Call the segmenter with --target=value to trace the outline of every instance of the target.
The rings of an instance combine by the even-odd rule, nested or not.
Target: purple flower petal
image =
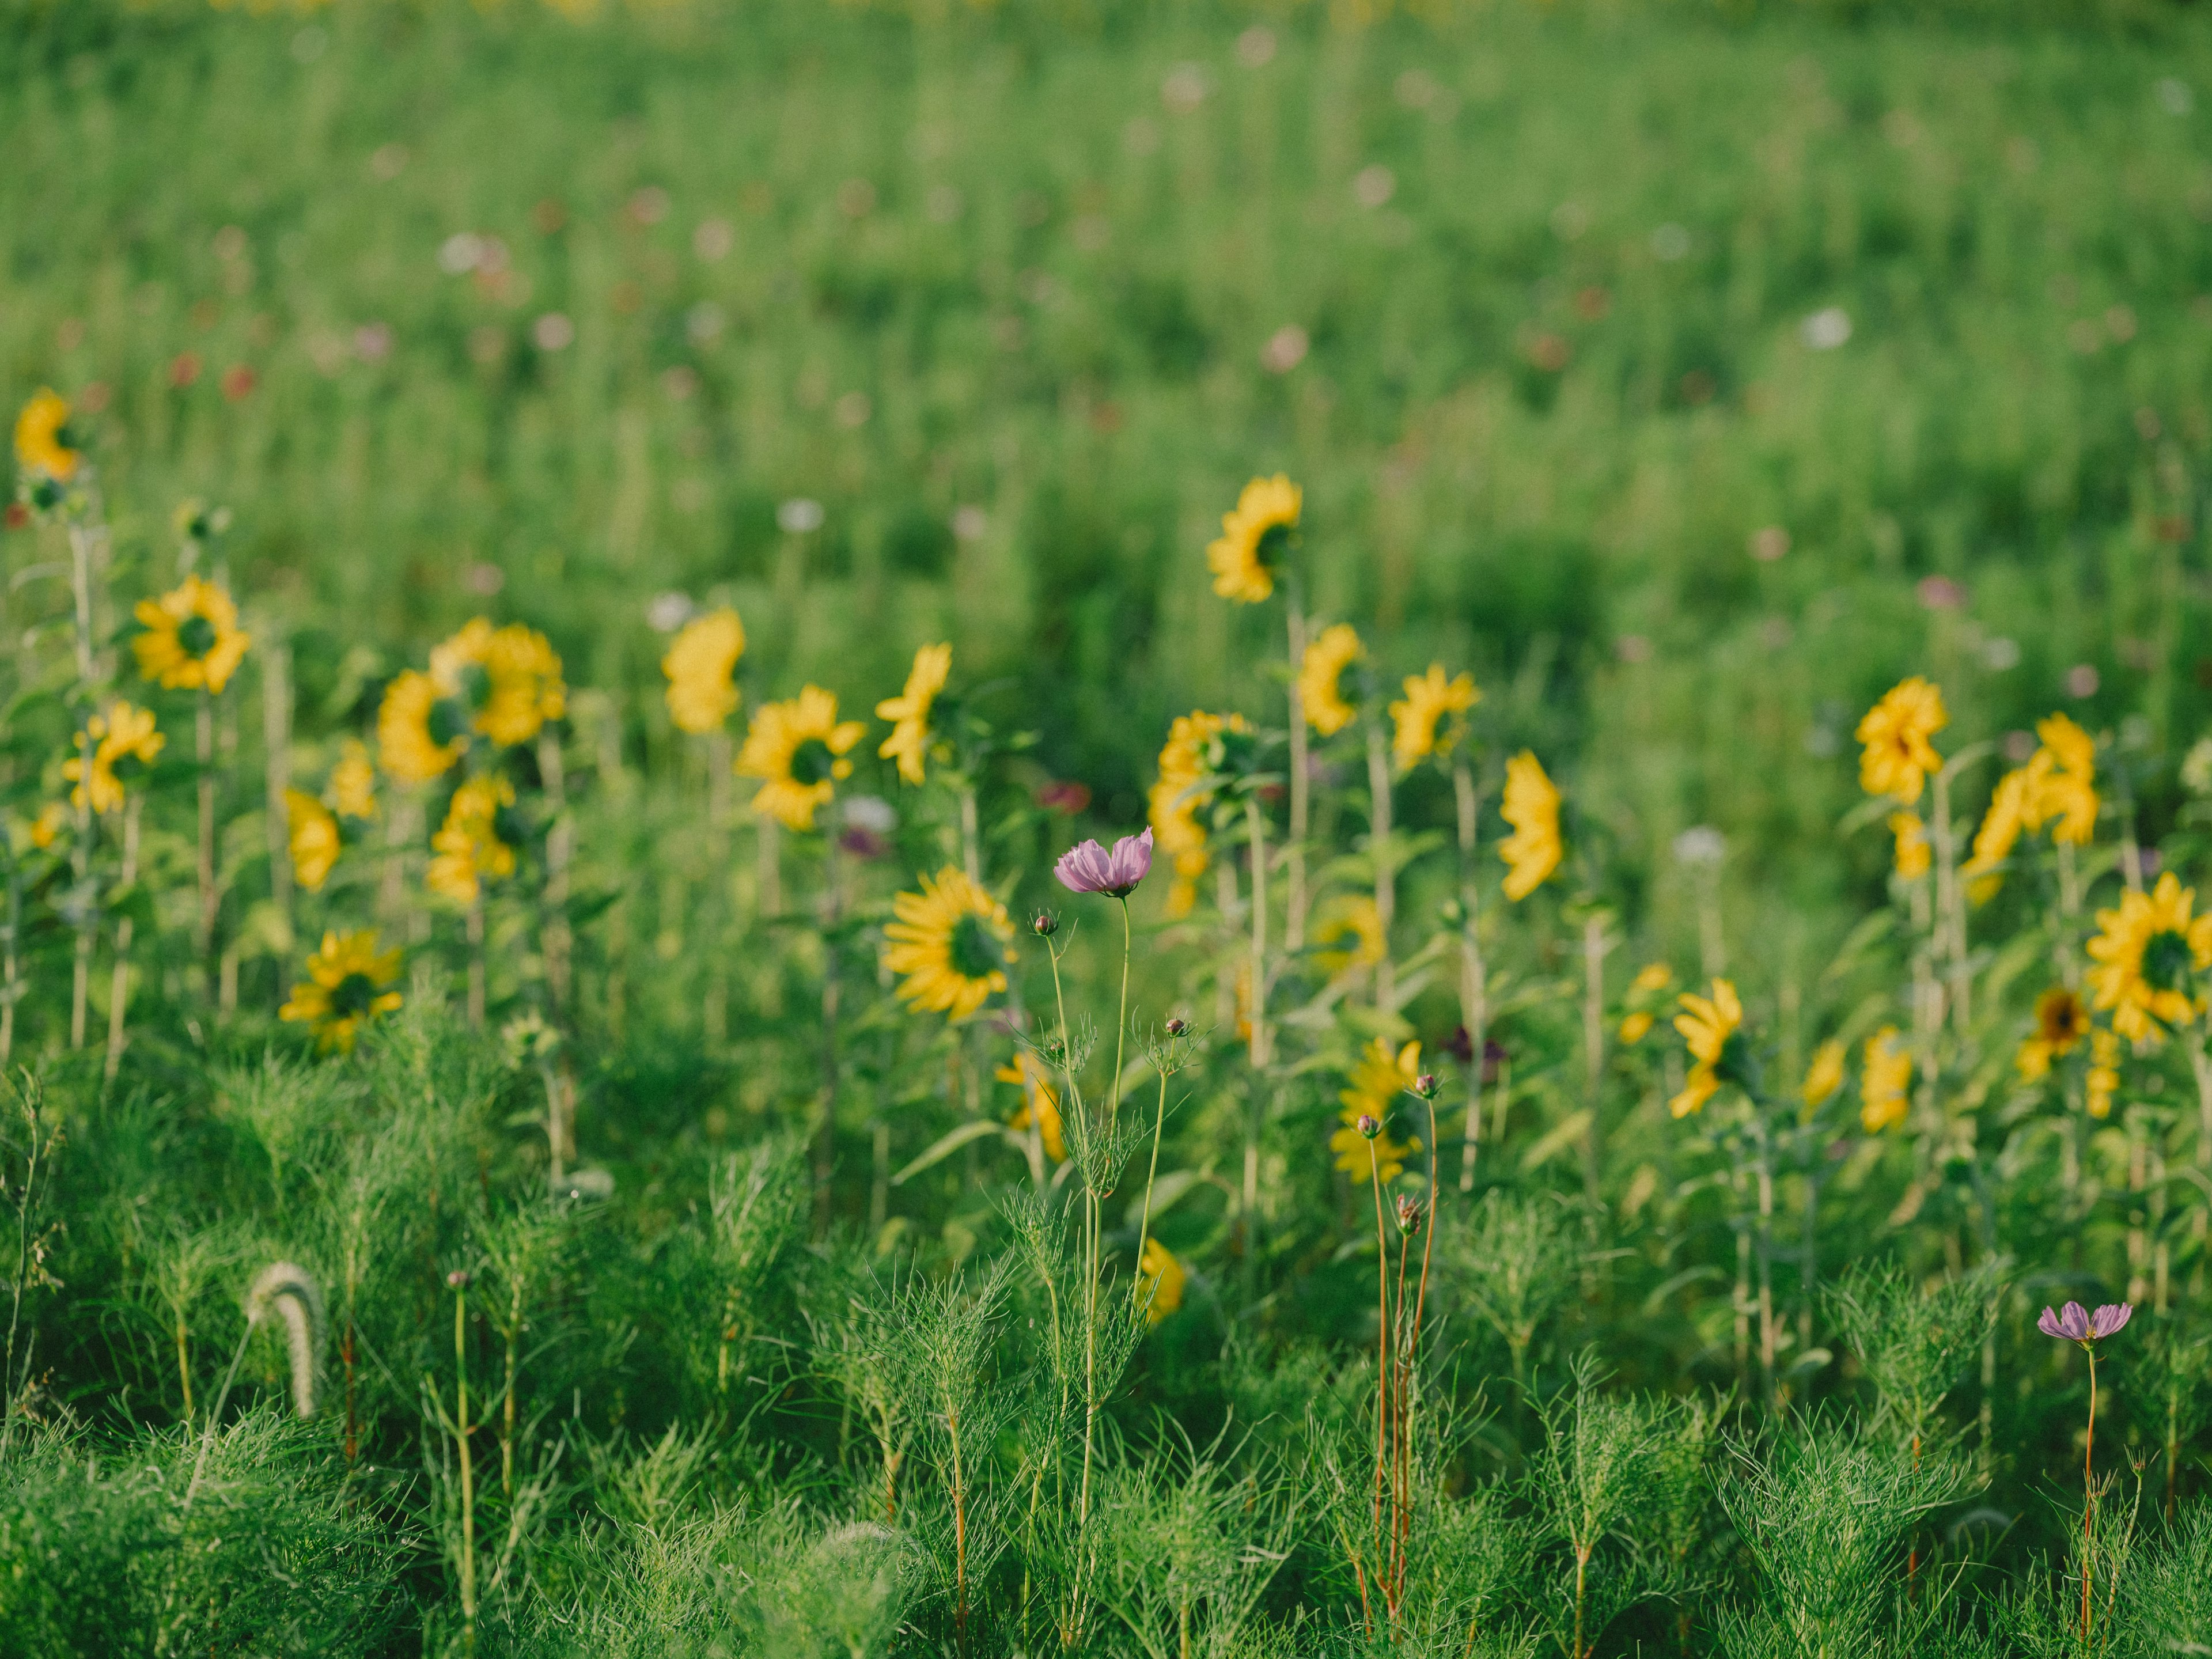
[[[2091,1339],[2091,1320],[2087,1311],[2079,1303],[2069,1301],[2061,1313],[2055,1315],[2048,1306],[2039,1318],[2038,1327],[2044,1334],[2058,1339],[2079,1342]]]
[[[2132,1304],[2102,1304],[2096,1310],[2090,1322],[2090,1336],[2094,1339],[2101,1339],[2116,1333],[2127,1324],[2132,1315]]]
[[[1120,838],[1109,854],[1096,840],[1085,841],[1065,853],[1055,865],[1054,874],[1064,886],[1077,893],[1097,893],[1118,897],[1127,896],[1150,872],[1153,836],[1148,826],[1139,836]]]
[[[1102,891],[1105,884],[1107,854],[1097,840],[1086,840],[1066,852],[1055,865],[1054,874],[1065,887],[1077,893]]]

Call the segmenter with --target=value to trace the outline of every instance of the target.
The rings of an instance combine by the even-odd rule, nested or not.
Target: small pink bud
[[[1357,1129],[1364,1138],[1371,1140],[1378,1135],[1382,1127],[1380,1121],[1371,1114],[1361,1114],[1357,1121]]]

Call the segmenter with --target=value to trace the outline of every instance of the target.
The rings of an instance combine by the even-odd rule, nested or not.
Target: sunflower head
[[[933,707],[949,677],[952,647],[947,643],[923,646],[918,649],[901,696],[882,701],[876,705],[876,717],[893,723],[893,730],[878,749],[879,757],[896,759],[902,782],[918,785],[925,781],[927,756],[933,736],[932,720]]]
[[[2212,914],[2192,917],[2193,890],[2182,887],[2171,870],[2161,876],[2152,893],[2126,892],[2118,908],[2098,913],[2100,933],[2087,943],[2087,953],[2098,965],[2089,972],[2095,1010],[2110,1012],[2114,1032],[2129,1040],[2160,1042],[2169,1031],[2188,1023],[2201,1009],[2197,976],[2212,966]]]
[[[401,994],[389,988],[398,975],[402,953],[397,949],[379,954],[375,931],[365,930],[344,933],[325,933],[319,948],[307,963],[307,978],[295,986],[290,1000],[279,1010],[281,1019],[308,1023],[323,1051],[351,1052],[363,1024],[402,1006]]]
[[[1876,1133],[1905,1121],[1910,1112],[1907,1095],[1912,1075],[1911,1055],[1897,1028],[1886,1025],[1868,1040],[1863,1051],[1862,1072],[1862,1124],[1868,1133]]]
[[[157,731],[154,713],[118,700],[103,714],[93,715],[76,736],[75,752],[64,764],[63,775],[74,784],[70,797],[70,805],[105,814],[124,805],[126,786],[142,777],[166,745],[167,737]]]
[[[416,786],[434,781],[453,768],[467,747],[466,722],[457,700],[443,697],[430,675],[414,670],[404,670],[388,684],[379,708],[377,733],[380,762],[386,773],[402,786]]]
[[[473,904],[479,898],[484,881],[511,878],[516,867],[516,850],[523,834],[512,812],[516,799],[513,786],[503,777],[488,775],[466,780],[456,789],[442,826],[431,841],[434,854],[425,875],[431,890],[461,905]]]
[[[1340,1095],[1340,1126],[1329,1140],[1330,1150],[1336,1154],[1335,1167],[1354,1176],[1372,1176],[1389,1182],[1402,1171],[1406,1159],[1422,1147],[1417,1138],[1398,1143],[1386,1131],[1390,1112],[1399,1096],[1413,1090],[1420,1077],[1420,1044],[1413,1041],[1395,1049],[1379,1036],[1363,1052]],[[1373,1126],[1371,1133],[1362,1127],[1363,1120]]]
[[[1299,705],[1309,725],[1322,736],[1332,736],[1352,720],[1356,710],[1342,694],[1341,681],[1345,670],[1364,655],[1364,647],[1353,627],[1340,623],[1325,629],[1304,648],[1297,680]]]
[[[1259,603],[1272,596],[1276,573],[1294,544],[1302,506],[1302,489],[1285,475],[1253,478],[1243,488],[1236,508],[1223,517],[1221,535],[1207,546],[1207,557],[1218,595],[1243,603]]]
[[[1942,763],[1929,740],[1948,723],[1941,689],[1922,677],[1913,676],[1895,685],[1864,715],[1855,733],[1862,745],[1861,787],[1870,795],[1890,796],[1908,805],[1919,799],[1927,773],[1938,769]]]
[[[1243,715],[1195,712],[1176,719],[1158,758],[1158,778],[1148,793],[1148,813],[1156,853],[1171,859],[1174,872],[1166,908],[1170,917],[1186,916],[1194,906],[1197,878],[1210,866],[1206,830],[1200,815],[1214,798],[1209,781],[1231,766],[1238,756],[1250,757],[1255,745],[1255,736]]]
[[[1564,856],[1558,818],[1561,796],[1533,753],[1526,750],[1509,760],[1501,812],[1516,833],[1499,844],[1499,856],[1510,866],[1502,888],[1509,899],[1516,902],[1528,896],[1557,869]]]
[[[289,847],[295,879],[307,892],[320,890],[339,856],[343,844],[337,820],[320,799],[295,788],[285,790]]]
[[[1831,1039],[1819,1045],[1808,1068],[1801,1092],[1806,1112],[1816,1110],[1840,1090],[1844,1080],[1846,1052],[1843,1043]]]
[[[919,892],[901,893],[894,899],[894,921],[884,928],[884,967],[892,974],[904,975],[896,994],[919,1010],[943,1013],[952,1021],[964,1020],[977,1013],[989,997],[1009,988],[1005,968],[1016,959],[1010,947],[1014,926],[1003,904],[957,867],[946,866],[933,878],[923,876]]]
[[[1927,875],[1932,865],[1930,842],[1925,823],[1917,813],[1901,811],[1890,814],[1887,823],[1893,834],[1894,845],[1893,866],[1896,874],[1905,881],[1917,880]]]
[[[1024,1104],[1008,1123],[1017,1133],[1036,1128],[1043,1154],[1056,1164],[1066,1161],[1064,1126],[1048,1067],[1025,1049],[1014,1060],[996,1067],[993,1075],[1000,1081],[1013,1084],[1024,1091]]]
[[[846,756],[865,733],[860,721],[838,722],[836,695],[809,684],[796,699],[763,704],[755,712],[734,767],[738,775],[763,781],[753,803],[756,810],[796,830],[812,830],[817,810],[833,799],[836,782],[850,776],[854,767]]]
[[[65,485],[74,477],[82,460],[80,441],[69,425],[70,409],[68,402],[50,388],[41,388],[20,410],[14,433],[15,450],[21,471],[34,486],[43,482]]]
[[[1678,1118],[1699,1111],[1724,1083],[1754,1091],[1759,1083],[1755,1057],[1741,1028],[1744,1013],[1732,981],[1718,977],[1711,982],[1710,997],[1685,993],[1678,1000],[1683,1011],[1674,1021],[1693,1060],[1684,1089],[1670,1103],[1670,1111]]]
[[[546,722],[564,714],[566,691],[560,659],[544,635],[517,623],[495,629],[486,618],[479,617],[431,651],[428,674],[438,696],[431,716],[431,737],[440,745],[477,733],[500,746],[511,746],[533,738]]]
[[[134,613],[142,630],[131,641],[142,676],[167,689],[202,689],[220,695],[235,672],[252,641],[239,627],[236,606],[228,592],[193,574],[187,574],[177,589],[138,604]]]
[[[726,607],[692,618],[678,632],[661,663],[667,682],[665,702],[677,726],[688,733],[715,732],[740,705],[741,696],[735,682],[736,670],[745,649],[746,639],[740,615],[733,609]]]
[[[1431,664],[1424,676],[1409,676],[1403,681],[1404,698],[1388,706],[1395,724],[1392,758],[1401,772],[1432,756],[1448,756],[1464,735],[1465,721],[1460,718],[1479,701],[1481,695],[1468,673],[1448,678],[1441,664]]]
[[[1155,1327],[1179,1309],[1183,1297],[1187,1275],[1183,1266],[1154,1237],[1147,1237],[1138,1270],[1152,1292],[1146,1304],[1147,1323]]]
[[[377,815],[374,768],[366,745],[356,739],[348,739],[331,775],[326,793],[326,803],[338,817],[362,823],[374,820]]]

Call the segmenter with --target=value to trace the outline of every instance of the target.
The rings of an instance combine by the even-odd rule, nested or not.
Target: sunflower
[[[153,711],[118,701],[104,715],[94,714],[76,737],[76,753],[64,763],[63,775],[74,784],[69,799],[71,805],[105,814],[124,805],[126,783],[160,754],[167,739],[156,730]]]
[[[295,879],[307,892],[319,891],[339,856],[342,843],[337,820],[319,799],[301,791],[288,788],[284,793],[289,851]]]
[[[82,458],[67,423],[70,411],[69,403],[50,388],[41,388],[21,410],[14,431],[15,451],[21,470],[32,478],[65,484],[74,477]]]
[[[1675,1029],[1684,1038],[1693,1060],[1683,1087],[1669,1102],[1670,1114],[1678,1119],[1700,1111],[1725,1082],[1741,1082],[1743,1040],[1738,1036],[1743,1015],[1737,993],[1730,981],[1717,977],[1711,981],[1710,998],[1686,993],[1678,999],[1683,1012],[1674,1019]]]
[[[1901,811],[1890,815],[1887,823],[1894,838],[1894,869],[1897,875],[1909,882],[1927,875],[1932,860],[1926,825],[1917,814]]]
[[[1816,1047],[1802,1087],[1802,1097],[1808,1111],[1815,1110],[1839,1091],[1844,1081],[1846,1051],[1842,1042],[1829,1040]]]
[[[397,977],[402,957],[398,948],[379,955],[374,930],[325,933],[320,948],[307,961],[307,979],[295,985],[290,999],[279,1011],[282,1020],[309,1023],[321,1050],[350,1053],[363,1024],[402,1005],[401,994],[387,988]]]
[[[1447,679],[1442,664],[1431,664],[1423,676],[1407,676],[1403,682],[1405,699],[1388,705],[1395,723],[1392,758],[1399,771],[1407,771],[1423,758],[1448,756],[1465,732],[1465,721],[1457,718],[1480,701],[1480,694],[1468,673]]]
[[[1341,945],[1340,949],[1315,951],[1315,964],[1333,976],[1380,963],[1388,956],[1388,940],[1378,907],[1371,896],[1346,896],[1322,908],[1314,932],[1316,946]]]
[[[2016,1068],[2024,1081],[2035,1082],[2047,1076],[2054,1059],[2073,1052],[2090,1029],[2089,1012],[2076,994],[2069,988],[2059,986],[2045,990],[2036,1003],[2036,1032],[2023,1042],[2015,1057]]]
[[[742,698],[734,681],[735,671],[747,644],[741,617],[734,609],[725,607],[691,619],[677,634],[660,664],[666,679],[665,702],[676,726],[683,731],[698,735],[716,731],[739,706]]]
[[[905,783],[919,785],[925,781],[925,757],[932,734],[930,721],[933,705],[948,679],[951,654],[950,643],[922,646],[917,652],[901,696],[878,702],[875,711],[877,718],[893,722],[893,732],[878,747],[881,757],[896,757],[900,777]]]
[[[1868,1040],[1863,1053],[1862,1121],[1866,1133],[1875,1133],[1905,1121],[1908,1114],[1907,1093],[1912,1076],[1912,1058],[1895,1026],[1884,1026]]]
[[[1663,991],[1673,982],[1674,975],[1670,965],[1662,962],[1653,962],[1644,965],[1632,980],[1630,989],[1632,995],[1642,995]]]
[[[1222,535],[1207,546],[1207,560],[1214,576],[1214,590],[1219,596],[1248,604],[1264,601],[1273,593],[1275,569],[1294,539],[1302,505],[1302,490],[1285,475],[1279,474],[1271,478],[1253,478],[1242,489],[1237,507],[1222,519]]]
[[[2115,1033],[2099,1027],[2091,1033],[2091,1066],[2086,1079],[2086,1109],[2089,1115],[2100,1120],[2109,1116],[2119,1079],[2118,1067],[2120,1054],[2119,1040]]]
[[[882,963],[888,972],[906,975],[896,994],[918,1010],[941,1012],[955,1022],[971,1018],[991,995],[1008,989],[1006,965],[1016,960],[1009,947],[1014,927],[1003,904],[957,867],[946,866],[933,878],[921,877],[920,892],[902,892],[893,901],[895,921],[885,927]]]
[[[2194,993],[2194,975],[2212,965],[2212,913],[2192,918],[2193,889],[2183,888],[2174,872],[2162,874],[2152,893],[2126,892],[2118,908],[2097,913],[2101,934],[2087,942],[2087,954],[2100,965],[2090,971],[2096,1011],[2111,1012],[2113,1031],[2127,1040],[2156,1042],[2193,1017],[2200,1005]]]
[[[1183,1266],[1154,1237],[1147,1237],[1138,1271],[1152,1289],[1146,1310],[1148,1323],[1156,1326],[1179,1309],[1183,1297],[1187,1275]]]
[[[1296,684],[1300,706],[1310,726],[1322,736],[1333,735],[1350,721],[1356,710],[1340,694],[1340,679],[1346,669],[1364,655],[1364,647],[1354,628],[1340,623],[1325,629],[1304,649]]]
[[[453,716],[462,730],[483,735],[497,745],[509,746],[531,740],[548,720],[559,718],[565,710],[566,691],[560,659],[544,635],[517,623],[495,629],[487,618],[478,617],[430,652],[429,675],[441,700],[452,700],[460,706]]]
[[[27,835],[31,844],[35,849],[45,850],[52,847],[71,823],[71,813],[63,802],[57,800],[44,804],[28,827]]]
[[[1212,799],[1213,792],[1200,786],[1214,773],[1213,753],[1217,742],[1226,734],[1249,734],[1250,726],[1242,715],[1195,712],[1176,719],[1158,760],[1159,776],[1149,793],[1149,820],[1154,832],[1156,850],[1172,859],[1174,873],[1167,902],[1168,915],[1177,918],[1188,915],[1195,902],[1197,879],[1209,866],[1206,830],[1198,815]]]
[[[2049,757],[2051,768],[2045,780],[2039,810],[2039,826],[2042,818],[2056,818],[2052,838],[2060,844],[2086,845],[2092,838],[2100,802],[2094,787],[2094,739],[2063,713],[2056,713],[2038,723],[2036,730],[2042,744],[2039,753]]]
[[[1649,1011],[1635,1010],[1625,1014],[1617,1029],[1617,1039],[1625,1046],[1632,1046],[1640,1042],[1656,1024],[1654,1016]]]
[[[1917,801],[1928,772],[1938,769],[1942,763],[1929,740],[1948,723],[1940,688],[1916,675],[1894,686],[1861,720],[1854,735],[1863,746],[1860,772],[1862,787],[1869,794],[1890,796],[1906,805]]]
[[[404,670],[389,684],[380,703],[376,724],[380,762],[386,773],[402,786],[415,786],[432,781],[453,767],[468,745],[465,726],[454,703],[441,697],[434,679],[420,671]]]
[[[835,781],[850,776],[854,764],[844,757],[862,738],[866,728],[861,721],[838,722],[836,694],[808,684],[796,699],[763,704],[755,711],[734,769],[738,775],[763,780],[752,802],[755,809],[794,830],[812,830],[816,811],[833,799]]]
[[[488,775],[466,780],[455,791],[443,824],[431,842],[434,851],[425,878],[432,891],[463,905],[473,904],[479,897],[483,880],[510,878],[517,866],[514,847],[507,837],[515,834],[500,821],[516,799],[513,786],[504,778]]]
[[[1027,1132],[1035,1123],[1044,1154],[1055,1164],[1066,1160],[1063,1124],[1057,1095],[1051,1083],[1048,1069],[1024,1050],[1013,1060],[994,1069],[995,1079],[1024,1088],[1024,1104],[1008,1124],[1016,1132]]]
[[[366,745],[357,739],[346,739],[340,758],[331,772],[325,793],[326,803],[338,817],[361,823],[372,822],[377,816],[374,769]]]
[[[1563,856],[1559,825],[1559,793],[1533,753],[1526,750],[1508,762],[1502,814],[1516,832],[1499,845],[1499,855],[1510,866],[1502,888],[1510,900],[1518,902],[1532,892],[1556,870]]]
[[[240,664],[250,643],[250,635],[239,629],[236,605],[223,589],[189,572],[177,589],[137,604],[134,614],[143,630],[131,641],[142,676],[169,690],[204,688],[211,694],[220,695]]]
[[[2022,831],[2034,829],[2041,821],[2040,805],[2045,776],[2049,769],[2048,757],[2039,751],[2027,764],[2008,772],[2000,779],[1973,842],[1971,857],[1958,872],[1977,902],[1988,899],[2002,883],[1999,867],[2008,859]]]
[[[1419,1074],[1420,1043],[1413,1041],[1395,1052],[1385,1040],[1377,1036],[1362,1055],[1346,1089],[1340,1092],[1341,1126],[1331,1137],[1328,1148],[1337,1154],[1335,1167],[1354,1176],[1369,1172],[1370,1155],[1381,1180],[1389,1181],[1401,1172],[1406,1158],[1422,1148],[1418,1139],[1397,1144],[1384,1132],[1370,1141],[1357,1127],[1362,1115],[1370,1115],[1386,1125],[1397,1097],[1413,1088]]]

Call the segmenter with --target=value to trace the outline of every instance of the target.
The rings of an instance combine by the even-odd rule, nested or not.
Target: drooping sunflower
[[[1860,770],[1863,790],[1870,794],[1892,797],[1906,805],[1918,801],[1927,773],[1938,769],[1942,762],[1929,740],[1948,723],[1941,689],[1918,675],[1894,685],[1862,719],[1854,735],[1863,746]]]
[[[157,731],[154,712],[118,700],[104,714],[94,714],[76,736],[74,753],[64,764],[62,775],[74,784],[69,798],[70,805],[103,814],[121,808],[125,799],[125,783],[155,760],[166,744],[167,738]]]
[[[1242,489],[1236,508],[1223,517],[1221,535],[1207,546],[1207,562],[1214,575],[1214,591],[1222,597],[1248,604],[1265,601],[1273,593],[1276,570],[1295,537],[1302,506],[1302,489],[1282,473],[1269,478],[1253,477]]]
[[[142,677],[168,689],[204,689],[212,695],[221,695],[242,660],[252,641],[238,626],[237,607],[227,592],[190,572],[176,589],[137,604],[134,614],[143,630],[131,641]]]
[[[14,429],[15,452],[21,469],[32,478],[65,484],[75,476],[82,458],[68,424],[70,410],[68,402],[50,388],[41,388],[21,409]]]
[[[668,683],[664,695],[673,721],[680,730],[697,735],[717,731],[740,705],[741,697],[733,676],[747,644],[741,617],[734,609],[724,607],[693,618],[678,632],[660,665]]]
[[[1335,1167],[1357,1177],[1370,1172],[1370,1141],[1359,1131],[1358,1120],[1365,1115],[1387,1126],[1397,1097],[1413,1088],[1419,1075],[1420,1043],[1413,1041],[1395,1051],[1385,1040],[1377,1036],[1362,1054],[1346,1087],[1340,1094],[1341,1127],[1330,1136],[1329,1149],[1336,1154]],[[1387,1182],[1402,1171],[1407,1158],[1422,1149],[1419,1139],[1394,1142],[1386,1129],[1371,1141],[1376,1173]]]
[[[466,780],[456,789],[443,824],[431,842],[434,851],[425,878],[432,891],[461,904],[473,904],[479,897],[483,882],[512,877],[516,866],[515,848],[501,823],[502,814],[516,802],[513,786],[503,777],[487,775]]]
[[[499,746],[511,746],[533,738],[546,722],[564,714],[566,692],[560,659],[543,634],[518,623],[495,629],[487,618],[478,617],[430,652],[429,675],[441,698],[459,702],[463,729],[481,734]]]
[[[350,1053],[363,1025],[378,1016],[398,1009],[403,1004],[400,993],[388,988],[397,978],[403,954],[398,948],[379,954],[374,929],[340,933],[326,931],[319,948],[307,961],[307,979],[295,985],[290,1000],[278,1011],[283,1020],[309,1023],[321,1050]]]
[[[1905,1121],[1910,1112],[1907,1095],[1912,1075],[1912,1058],[1897,1028],[1885,1025],[1866,1042],[1862,1061],[1862,1126],[1871,1135]]]
[[[734,767],[737,775],[763,781],[753,801],[754,808],[794,830],[812,830],[817,810],[832,800],[836,781],[851,776],[853,763],[844,757],[866,732],[861,721],[838,722],[836,694],[808,684],[796,699],[765,703],[756,710]]]
[[[2124,893],[2119,907],[2097,913],[2100,933],[2086,945],[2088,955],[2098,965],[2089,972],[2096,1012],[2110,1013],[2113,1031],[2130,1041],[2157,1042],[2195,1016],[2202,1006],[2194,976],[2212,965],[2212,913],[2192,917],[2193,889],[2184,888],[2172,871],[2162,875],[2149,896],[2136,890]]]
[[[1669,1102],[1669,1112],[1677,1119],[1701,1111],[1724,1083],[1742,1080],[1741,1025],[1744,1013],[1732,981],[1720,977],[1711,981],[1710,998],[1685,992],[1678,1000],[1684,1012],[1674,1018],[1674,1027],[1684,1038],[1693,1061],[1686,1077],[1685,1086]]]
[[[1802,1083],[1801,1097],[1808,1113],[1816,1109],[1841,1090],[1845,1076],[1846,1051],[1841,1041],[1828,1040],[1817,1046]]]
[[[1516,832],[1499,844],[1499,855],[1510,868],[1502,887],[1509,899],[1516,902],[1526,897],[1554,872],[1564,856],[1559,826],[1559,793],[1532,752],[1526,750],[1509,760],[1501,813]]]
[[[1184,1294],[1187,1274],[1181,1262],[1155,1237],[1148,1237],[1139,1266],[1139,1272],[1152,1289],[1146,1310],[1148,1323],[1155,1327],[1180,1308]]]
[[[325,793],[325,803],[339,817],[360,823],[372,822],[377,816],[374,768],[366,745],[357,739],[347,739],[339,759],[331,771]]]
[[[1893,864],[1896,874],[1909,882],[1926,876],[1931,866],[1931,848],[1925,823],[1917,814],[1901,811],[1891,814],[1887,821],[1894,840]]]
[[[285,797],[289,853],[295,879],[307,892],[320,890],[340,855],[342,842],[337,819],[319,799],[295,788],[287,788]]]
[[[894,921],[886,926],[883,964],[889,972],[907,976],[897,988],[897,995],[921,1011],[940,1012],[955,1023],[973,1017],[990,996],[1008,988],[1006,966],[1016,959],[1009,946],[1014,927],[1003,904],[957,866],[945,866],[934,877],[922,876],[920,892],[900,892],[894,900]]]
[[[2054,986],[2045,990],[2037,1000],[2035,1032],[2023,1042],[2015,1056],[2015,1066],[2023,1081],[2037,1082],[2049,1074],[2053,1060],[2075,1049],[2090,1030],[2090,1013],[2077,994],[2066,986]]]
[[[1217,743],[1226,735],[1247,736],[1252,728],[1241,714],[1223,715],[1195,711],[1176,719],[1158,758],[1159,776],[1149,793],[1148,817],[1154,833],[1156,851],[1171,859],[1174,869],[1166,906],[1170,917],[1187,916],[1195,904],[1196,881],[1210,866],[1206,830],[1199,815],[1214,796],[1202,783],[1217,770],[1212,759]]]
[[[1404,699],[1388,705],[1395,723],[1392,759],[1401,773],[1431,756],[1448,756],[1464,733],[1465,721],[1457,718],[1475,705],[1481,696],[1469,673],[1447,678],[1442,664],[1431,664],[1423,676],[1408,676],[1403,680]]]
[[[1340,681],[1345,670],[1364,655],[1364,647],[1352,626],[1340,623],[1325,629],[1304,649],[1297,681],[1300,705],[1309,726],[1322,736],[1333,735],[1350,721],[1357,711],[1341,694]]]
[[[1063,1122],[1049,1070],[1025,1049],[1013,1060],[994,1068],[994,1079],[1017,1085],[1024,1090],[1024,1103],[1008,1123],[1016,1132],[1026,1132],[1035,1124],[1044,1155],[1056,1164],[1066,1161]]]
[[[893,723],[893,730],[878,749],[880,757],[896,757],[899,775],[904,783],[918,785],[925,781],[927,753],[932,736],[931,716],[934,702],[948,679],[951,657],[951,644],[924,645],[917,650],[902,695],[877,703],[876,717]]]
[[[1340,897],[1322,908],[1312,935],[1316,947],[1337,947],[1315,950],[1315,964],[1332,976],[1382,963],[1389,953],[1389,943],[1377,904],[1370,895],[1354,895]]]

